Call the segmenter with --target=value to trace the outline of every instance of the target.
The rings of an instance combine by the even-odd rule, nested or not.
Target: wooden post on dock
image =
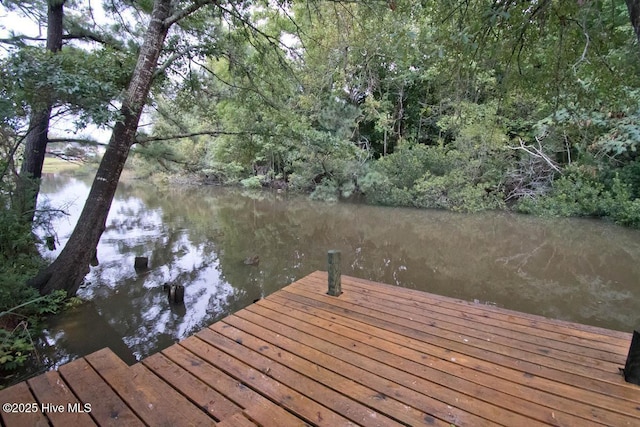
[[[329,250],[328,253],[328,294],[332,296],[338,296],[342,293],[341,288],[341,252],[337,250]]]

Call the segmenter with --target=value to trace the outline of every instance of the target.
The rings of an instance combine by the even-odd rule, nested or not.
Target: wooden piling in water
[[[134,268],[137,270],[143,270],[148,269],[148,257],[135,257],[134,262]]]
[[[334,296],[338,296],[342,294],[341,287],[341,252],[337,250],[329,250],[328,253],[328,295]]]

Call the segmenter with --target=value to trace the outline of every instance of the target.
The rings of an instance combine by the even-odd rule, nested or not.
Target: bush
[[[359,186],[365,195],[368,202],[374,204],[390,206],[412,206],[414,197],[413,192],[407,187],[400,188],[385,174],[380,171],[373,169],[363,177],[359,182]]]
[[[55,292],[46,296],[40,296],[36,289],[26,285],[26,280],[34,275],[42,264],[42,260],[38,256],[14,255],[3,252],[0,255],[0,370],[7,374],[8,371],[18,368],[33,354],[34,348],[31,338],[38,331],[41,318],[45,315],[58,312],[63,306],[66,295],[65,291]]]
[[[27,327],[26,322],[21,322],[18,326],[11,331],[0,328],[0,366],[3,371],[11,371],[23,365],[29,358],[35,348]]]
[[[0,257],[9,256],[17,254],[22,254],[33,253],[34,243],[31,234],[31,228],[29,223],[24,222],[18,212],[11,208],[4,202],[0,195],[0,209],[2,209],[2,214],[0,217]]]
[[[257,189],[262,188],[262,178],[264,178],[264,176],[253,176],[248,178],[247,178],[240,181],[240,184],[245,188],[253,189]]]
[[[359,183],[369,202],[376,204],[448,209],[461,212],[471,212],[504,207],[503,194],[498,190],[505,166],[502,161],[499,150],[489,149],[481,144],[465,146],[458,141],[456,147],[409,144],[402,146],[395,152],[378,160],[367,175],[363,177]]]
[[[11,371],[23,365],[31,356],[35,350],[31,337],[37,332],[42,316],[60,311],[66,297],[66,292],[62,291],[45,296],[40,296],[37,290],[27,285],[25,281],[37,273],[43,262],[37,251],[30,224],[25,222],[10,206],[3,198],[7,193],[0,192],[0,208],[3,212],[0,216],[0,370],[5,376]]]
[[[521,212],[545,216],[558,216],[562,217],[575,216],[601,216],[605,213],[602,209],[603,204],[602,199],[609,196],[602,183],[597,180],[586,168],[574,168],[567,168],[564,175],[554,181],[551,190],[548,194],[541,197],[530,199],[523,199],[516,205],[516,209]]]
[[[609,217],[619,224],[622,225],[640,228],[640,200],[633,193],[633,186],[624,183],[617,175],[613,181],[611,196],[606,207],[606,211]]]
[[[635,160],[614,171],[605,181],[613,187],[613,178],[618,177],[621,183],[625,183],[629,193],[629,197],[635,199],[640,198],[640,160]]]
[[[45,296],[39,296],[35,291],[23,284],[19,286],[1,286],[3,296],[9,295],[14,300],[18,295],[24,300],[21,304],[11,307],[2,304],[3,310],[0,314],[0,369],[5,372],[13,370],[23,365],[32,355],[35,350],[32,335],[39,327],[40,320],[43,315],[57,313],[62,307],[67,296],[65,291],[58,291]]]
[[[563,176],[555,180],[551,191],[544,196],[533,199],[523,199],[517,205],[517,210],[524,213],[529,213],[546,216],[558,216],[607,217],[621,225],[636,227],[640,227],[640,199],[634,197],[632,185],[625,184],[617,173],[608,187],[594,169],[583,167],[569,167]]]
[[[338,201],[339,189],[337,185],[334,180],[328,179],[324,179],[321,184],[317,185],[313,192],[309,196],[314,200],[319,200],[327,202],[334,202]]]
[[[428,173],[415,186],[417,194],[416,203],[417,207],[434,208],[441,208],[459,212],[473,212],[504,207],[504,203],[499,193],[492,192],[485,189],[484,185],[471,183],[462,170],[455,170],[443,176],[434,176]]]

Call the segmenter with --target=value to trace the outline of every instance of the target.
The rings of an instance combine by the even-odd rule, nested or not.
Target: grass
[[[68,161],[59,158],[53,157],[46,157],[43,166],[42,173],[55,173],[74,170],[78,169],[81,165],[81,163]]]

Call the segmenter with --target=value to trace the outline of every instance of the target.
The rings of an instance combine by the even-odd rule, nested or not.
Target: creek
[[[210,186],[157,186],[136,181],[121,181],[98,248],[99,266],[93,267],[78,295],[89,302],[50,319],[44,334],[49,348],[45,357],[55,366],[108,346],[129,364],[153,354],[315,270],[326,270],[327,250],[341,249],[343,274],[500,307],[617,330],[630,331],[640,323],[640,231],[623,228],[602,220],[541,218],[502,212],[461,214],[444,211],[380,207],[344,202],[332,204],[311,201],[307,197],[266,191],[248,191]],[[54,222],[59,248],[43,255],[53,259],[69,237],[88,194],[91,178],[49,174],[43,178],[40,201],[70,213]],[[185,285],[184,306],[170,305],[162,288],[164,283]],[[140,273],[133,268],[135,256],[149,256],[149,270]],[[260,262],[249,265],[244,260],[258,257]]]

